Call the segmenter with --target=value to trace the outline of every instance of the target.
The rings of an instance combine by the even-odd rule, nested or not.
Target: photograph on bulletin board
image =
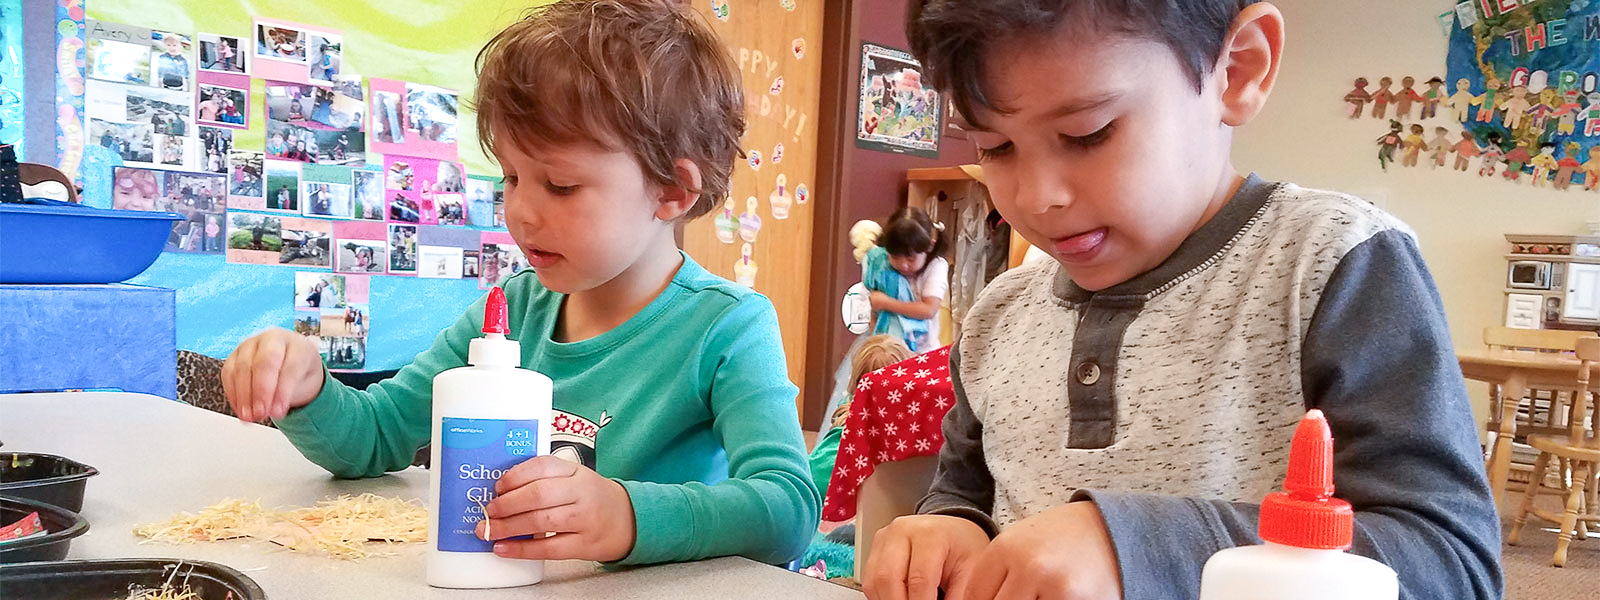
[[[244,79],[236,88],[221,84],[212,84],[203,80],[198,86],[197,102],[195,112],[198,123],[244,129],[248,127],[249,81]]]
[[[101,81],[90,81],[86,87],[85,100],[89,144],[101,146],[120,157],[125,164],[180,170],[200,170],[194,154],[192,97],[190,93],[140,86],[114,84]]]
[[[506,280],[528,265],[524,253],[508,233],[494,232],[483,232],[482,243],[479,253],[479,280],[481,289],[488,289],[495,286],[503,286]]]
[[[227,216],[227,239],[226,260],[230,263],[268,265],[276,265],[283,245],[282,232],[282,218],[274,215],[236,211],[228,211]]]
[[[864,43],[862,49],[859,89],[856,146],[867,149],[908,154],[932,158],[937,158],[944,108],[940,94],[923,83],[920,63],[905,51]]]
[[[359,131],[362,120],[359,113],[335,111],[336,100],[348,94],[348,87],[317,86],[287,82],[268,82],[266,87],[267,153],[269,157],[309,163],[336,164],[355,167],[365,164],[365,137]],[[346,98],[344,106],[361,106],[361,101]]]
[[[230,181],[229,186],[228,207],[236,209],[261,210],[266,207],[264,192],[264,174],[263,153],[235,147],[229,158]]]
[[[331,268],[331,221],[320,219],[283,218],[280,235],[282,243],[277,264],[310,267]]]
[[[495,227],[494,208],[497,191],[495,187],[497,179],[475,175],[469,177],[465,183],[466,187],[465,198],[467,225],[486,228]]]
[[[201,33],[197,36],[199,41],[199,63],[198,67],[201,72],[227,73],[244,75],[249,73],[248,62],[248,54],[249,39],[208,33]]]
[[[385,239],[388,230],[384,223],[353,221],[333,223],[333,231],[336,248],[334,270],[341,273],[373,273],[382,274],[386,271],[388,258],[388,246]]]
[[[356,219],[379,221],[384,220],[384,190],[383,173],[375,171],[363,170],[354,170],[352,174],[352,217]]]
[[[459,99],[455,91],[434,86],[380,78],[371,78],[368,83],[371,92],[372,136],[372,150],[379,153],[432,158],[440,160],[453,161],[457,158],[457,134]]]

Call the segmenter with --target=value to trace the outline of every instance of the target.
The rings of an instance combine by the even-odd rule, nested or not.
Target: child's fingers
[[[320,363],[320,356],[313,352],[308,351],[308,342],[302,339],[292,339],[286,343],[284,365],[280,372],[272,417],[281,418],[286,415],[287,411],[302,400],[303,393],[302,389],[306,379],[310,377],[313,371],[313,357]]]
[[[499,495],[487,504],[486,510],[489,516],[505,518],[516,514],[574,504],[579,500],[580,493],[578,487],[563,479],[544,479],[530,482]]]
[[[1004,577],[999,586],[992,594],[978,595],[976,588],[973,593],[969,594],[969,598],[992,598],[996,600],[1035,600],[1038,596],[1032,585],[1033,580],[1025,577],[1019,577],[1017,573],[1009,573]]]
[[[969,571],[970,575],[965,585],[961,589],[959,597],[965,600],[998,598],[1000,593],[1014,593],[1018,584],[1009,582],[1016,577],[1008,575],[1008,566],[993,552],[985,552],[977,558]],[[1007,584],[1012,588],[1007,590]]]
[[[905,587],[908,600],[937,600],[938,588],[941,582],[945,563],[950,547],[945,543],[922,543],[911,545],[905,578]]]
[[[906,579],[911,549],[910,539],[900,532],[891,530],[880,530],[874,538],[870,554],[871,560],[866,566],[867,575],[863,590],[867,597],[876,600],[907,600],[907,592]]]
[[[559,533],[553,536],[519,540],[505,540],[494,543],[494,553],[501,557],[537,560],[557,560],[574,559],[597,560],[590,557],[588,540],[584,536],[574,533]]]
[[[223,379],[225,394],[236,415],[242,422],[252,422],[251,377],[251,368],[254,352],[254,343],[248,340],[239,346],[224,364]]]
[[[586,516],[581,508],[574,503],[555,507],[522,512],[504,518],[492,518],[488,520],[488,530],[493,536],[492,540],[528,535],[541,536],[547,533],[587,533],[588,528]]]
[[[277,391],[279,375],[284,361],[285,344],[275,336],[266,335],[260,337],[251,366],[251,403],[253,420],[262,420],[270,415]]]
[[[504,474],[496,483],[496,494],[504,494],[538,480],[573,476],[582,466],[551,455],[547,455],[530,459],[515,466]]]

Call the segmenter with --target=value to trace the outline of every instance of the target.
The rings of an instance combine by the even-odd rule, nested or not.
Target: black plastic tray
[[[98,474],[98,469],[57,455],[21,452],[0,452],[0,494],[31,499],[61,507],[74,512],[81,511],[87,478]]]
[[[223,565],[202,561],[171,559],[119,559],[115,560],[96,560],[35,562],[0,566],[0,577],[7,598],[26,598],[30,600],[119,600],[128,597],[133,588],[155,590],[170,579],[176,588],[184,583],[203,600],[225,600],[231,592],[233,600],[264,600],[267,596],[253,580],[236,570]],[[172,577],[173,569],[178,569],[177,575]]]
[[[29,513],[38,512],[47,535],[18,541],[0,542],[0,563],[10,563],[55,560],[60,560],[67,555],[71,539],[88,532],[89,523],[77,514],[54,505],[27,499],[0,495],[0,523],[9,524],[25,518]],[[11,594],[7,585],[6,597],[16,597]]]

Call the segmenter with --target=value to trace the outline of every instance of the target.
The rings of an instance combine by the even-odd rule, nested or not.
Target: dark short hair
[[[730,191],[733,162],[742,152],[738,143],[746,128],[741,79],[733,59],[702,16],[675,0],[564,0],[535,8],[492,38],[477,55],[478,87],[475,101],[479,141],[491,156],[497,143],[509,143],[524,146],[589,142],[608,150],[629,152],[638,160],[647,179],[661,185],[678,185],[674,161],[683,157],[696,163],[702,178],[697,200],[681,219],[688,220],[705,214]]]
[[[908,6],[907,35],[914,55],[920,60],[932,86],[950,93],[958,110],[971,119],[974,106],[994,108],[983,88],[982,62],[991,42],[1019,36],[1046,34],[1069,22],[1077,31],[1109,31],[1155,40],[1171,50],[1198,92],[1203,89],[1203,78],[1209,74],[1238,13],[1257,0],[911,0]]]
[[[942,257],[947,251],[949,244],[949,236],[945,234],[942,225],[935,224],[926,212],[917,207],[900,207],[888,220],[878,241],[885,249],[888,254],[896,256],[909,256],[925,253],[931,254],[927,262],[931,263],[933,257]],[[929,266],[925,262],[923,272]]]

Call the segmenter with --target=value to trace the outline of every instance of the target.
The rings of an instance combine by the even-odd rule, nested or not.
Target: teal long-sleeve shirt
[[[789,380],[775,313],[767,298],[711,274],[684,255],[684,263],[665,290],[643,310],[618,327],[599,336],[569,344],[551,341],[564,295],[545,289],[530,270],[505,282],[511,337],[521,342],[522,364],[553,379],[553,447],[623,485],[632,501],[636,526],[636,544],[622,564],[641,564],[737,555],[768,563],[783,563],[802,553],[818,523],[821,499],[811,479],[794,407],[797,389]],[[339,477],[369,477],[407,468],[416,450],[429,441],[433,376],[466,363],[469,340],[480,335],[484,302],[482,298],[396,376],[359,392],[326,377],[321,394],[277,423],[304,456]]]

